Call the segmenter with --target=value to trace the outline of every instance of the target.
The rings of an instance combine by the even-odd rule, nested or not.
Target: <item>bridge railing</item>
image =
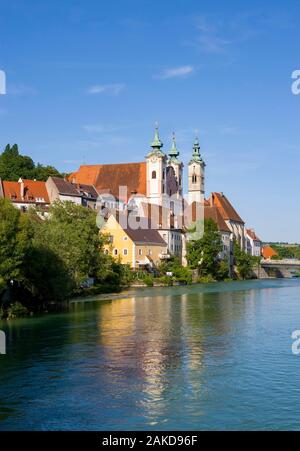
[[[281,265],[296,266],[300,266],[300,259],[281,259],[275,260],[277,259],[271,260],[265,259],[261,259],[261,265],[271,265],[276,266]]]

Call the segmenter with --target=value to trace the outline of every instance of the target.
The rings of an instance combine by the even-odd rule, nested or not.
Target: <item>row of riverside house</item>
[[[0,196],[11,200],[13,204],[24,212],[31,206],[37,206],[46,219],[50,204],[57,200],[70,202],[105,213],[105,225],[103,230],[109,237],[110,243],[105,250],[133,268],[153,268],[162,260],[174,255],[181,259],[182,264],[186,264],[185,257],[186,242],[188,238],[187,228],[184,223],[182,206],[185,202],[191,206],[201,206],[202,219],[211,219],[216,223],[221,236],[223,248],[220,257],[228,259],[229,266],[233,265],[233,240],[237,241],[242,249],[254,256],[261,256],[261,241],[252,229],[247,229],[243,220],[223,193],[212,192],[208,198],[205,197],[205,164],[200,153],[199,140],[195,139],[192,155],[188,165],[188,190],[187,199],[183,195],[183,164],[180,159],[174,135],[168,155],[162,151],[162,144],[156,127],[153,141],[144,161],[136,163],[83,165],[66,179],[50,176],[46,182],[20,179],[16,182],[0,181]],[[129,216],[134,219],[134,225],[127,221]]]

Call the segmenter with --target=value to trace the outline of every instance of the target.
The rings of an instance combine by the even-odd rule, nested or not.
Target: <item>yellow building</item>
[[[127,222],[123,224],[122,220],[118,219],[113,215],[110,215],[102,229],[102,233],[108,236],[108,242],[105,246],[104,249],[106,253],[110,253],[114,258],[119,258],[123,264],[129,264],[132,268],[136,269],[144,267],[154,267],[158,265],[161,260],[168,257],[167,248],[167,244],[156,229],[145,228],[145,221],[142,220],[138,228],[128,226]],[[125,215],[122,219],[126,221]]]

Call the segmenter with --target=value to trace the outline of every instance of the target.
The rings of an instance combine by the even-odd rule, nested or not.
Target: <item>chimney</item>
[[[22,178],[20,177],[18,181],[18,182],[20,185],[20,196],[22,200],[24,200],[24,196],[25,192],[24,182]]]

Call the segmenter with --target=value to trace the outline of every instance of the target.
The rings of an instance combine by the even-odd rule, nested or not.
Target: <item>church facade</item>
[[[153,204],[165,206],[172,209],[176,207],[181,208],[183,197],[183,163],[180,159],[180,154],[177,148],[174,133],[171,146],[167,153],[163,153],[163,144],[159,136],[158,128],[156,127],[150,151],[146,154],[144,162],[135,163],[87,165],[81,165],[79,169],[68,177],[69,182],[76,184],[86,184],[93,185],[100,195],[113,197],[122,203],[122,209],[133,200],[143,199]],[[201,157],[199,141],[196,137],[188,167],[188,194],[186,200],[191,204],[192,202],[203,203],[205,198],[205,163]]]
[[[132,214],[137,220],[141,217],[150,219],[147,223],[149,228],[156,229],[167,244],[165,258],[169,255],[176,255],[181,256],[183,263],[187,236],[186,231],[190,224],[208,218],[212,219],[216,222],[222,238],[223,245],[222,258],[227,257],[231,266],[233,259],[233,240],[236,239],[242,249],[247,250],[245,224],[228,199],[223,193],[211,193],[207,199],[205,193],[205,169],[206,165],[201,155],[199,140],[195,139],[190,159],[187,165],[188,185],[187,194],[184,195],[183,181],[184,177],[184,165],[180,158],[180,153],[177,147],[174,133],[170,147],[166,154],[163,150],[163,144],[160,138],[158,127],[156,127],[150,149],[142,162],[133,163],[95,165],[82,165],[78,170],[69,176],[69,182],[76,184],[84,184],[93,185],[106,206],[114,205],[114,209]],[[195,212],[195,205],[198,213],[189,216],[189,224],[186,219],[186,211]],[[134,227],[140,227],[136,223]]]

